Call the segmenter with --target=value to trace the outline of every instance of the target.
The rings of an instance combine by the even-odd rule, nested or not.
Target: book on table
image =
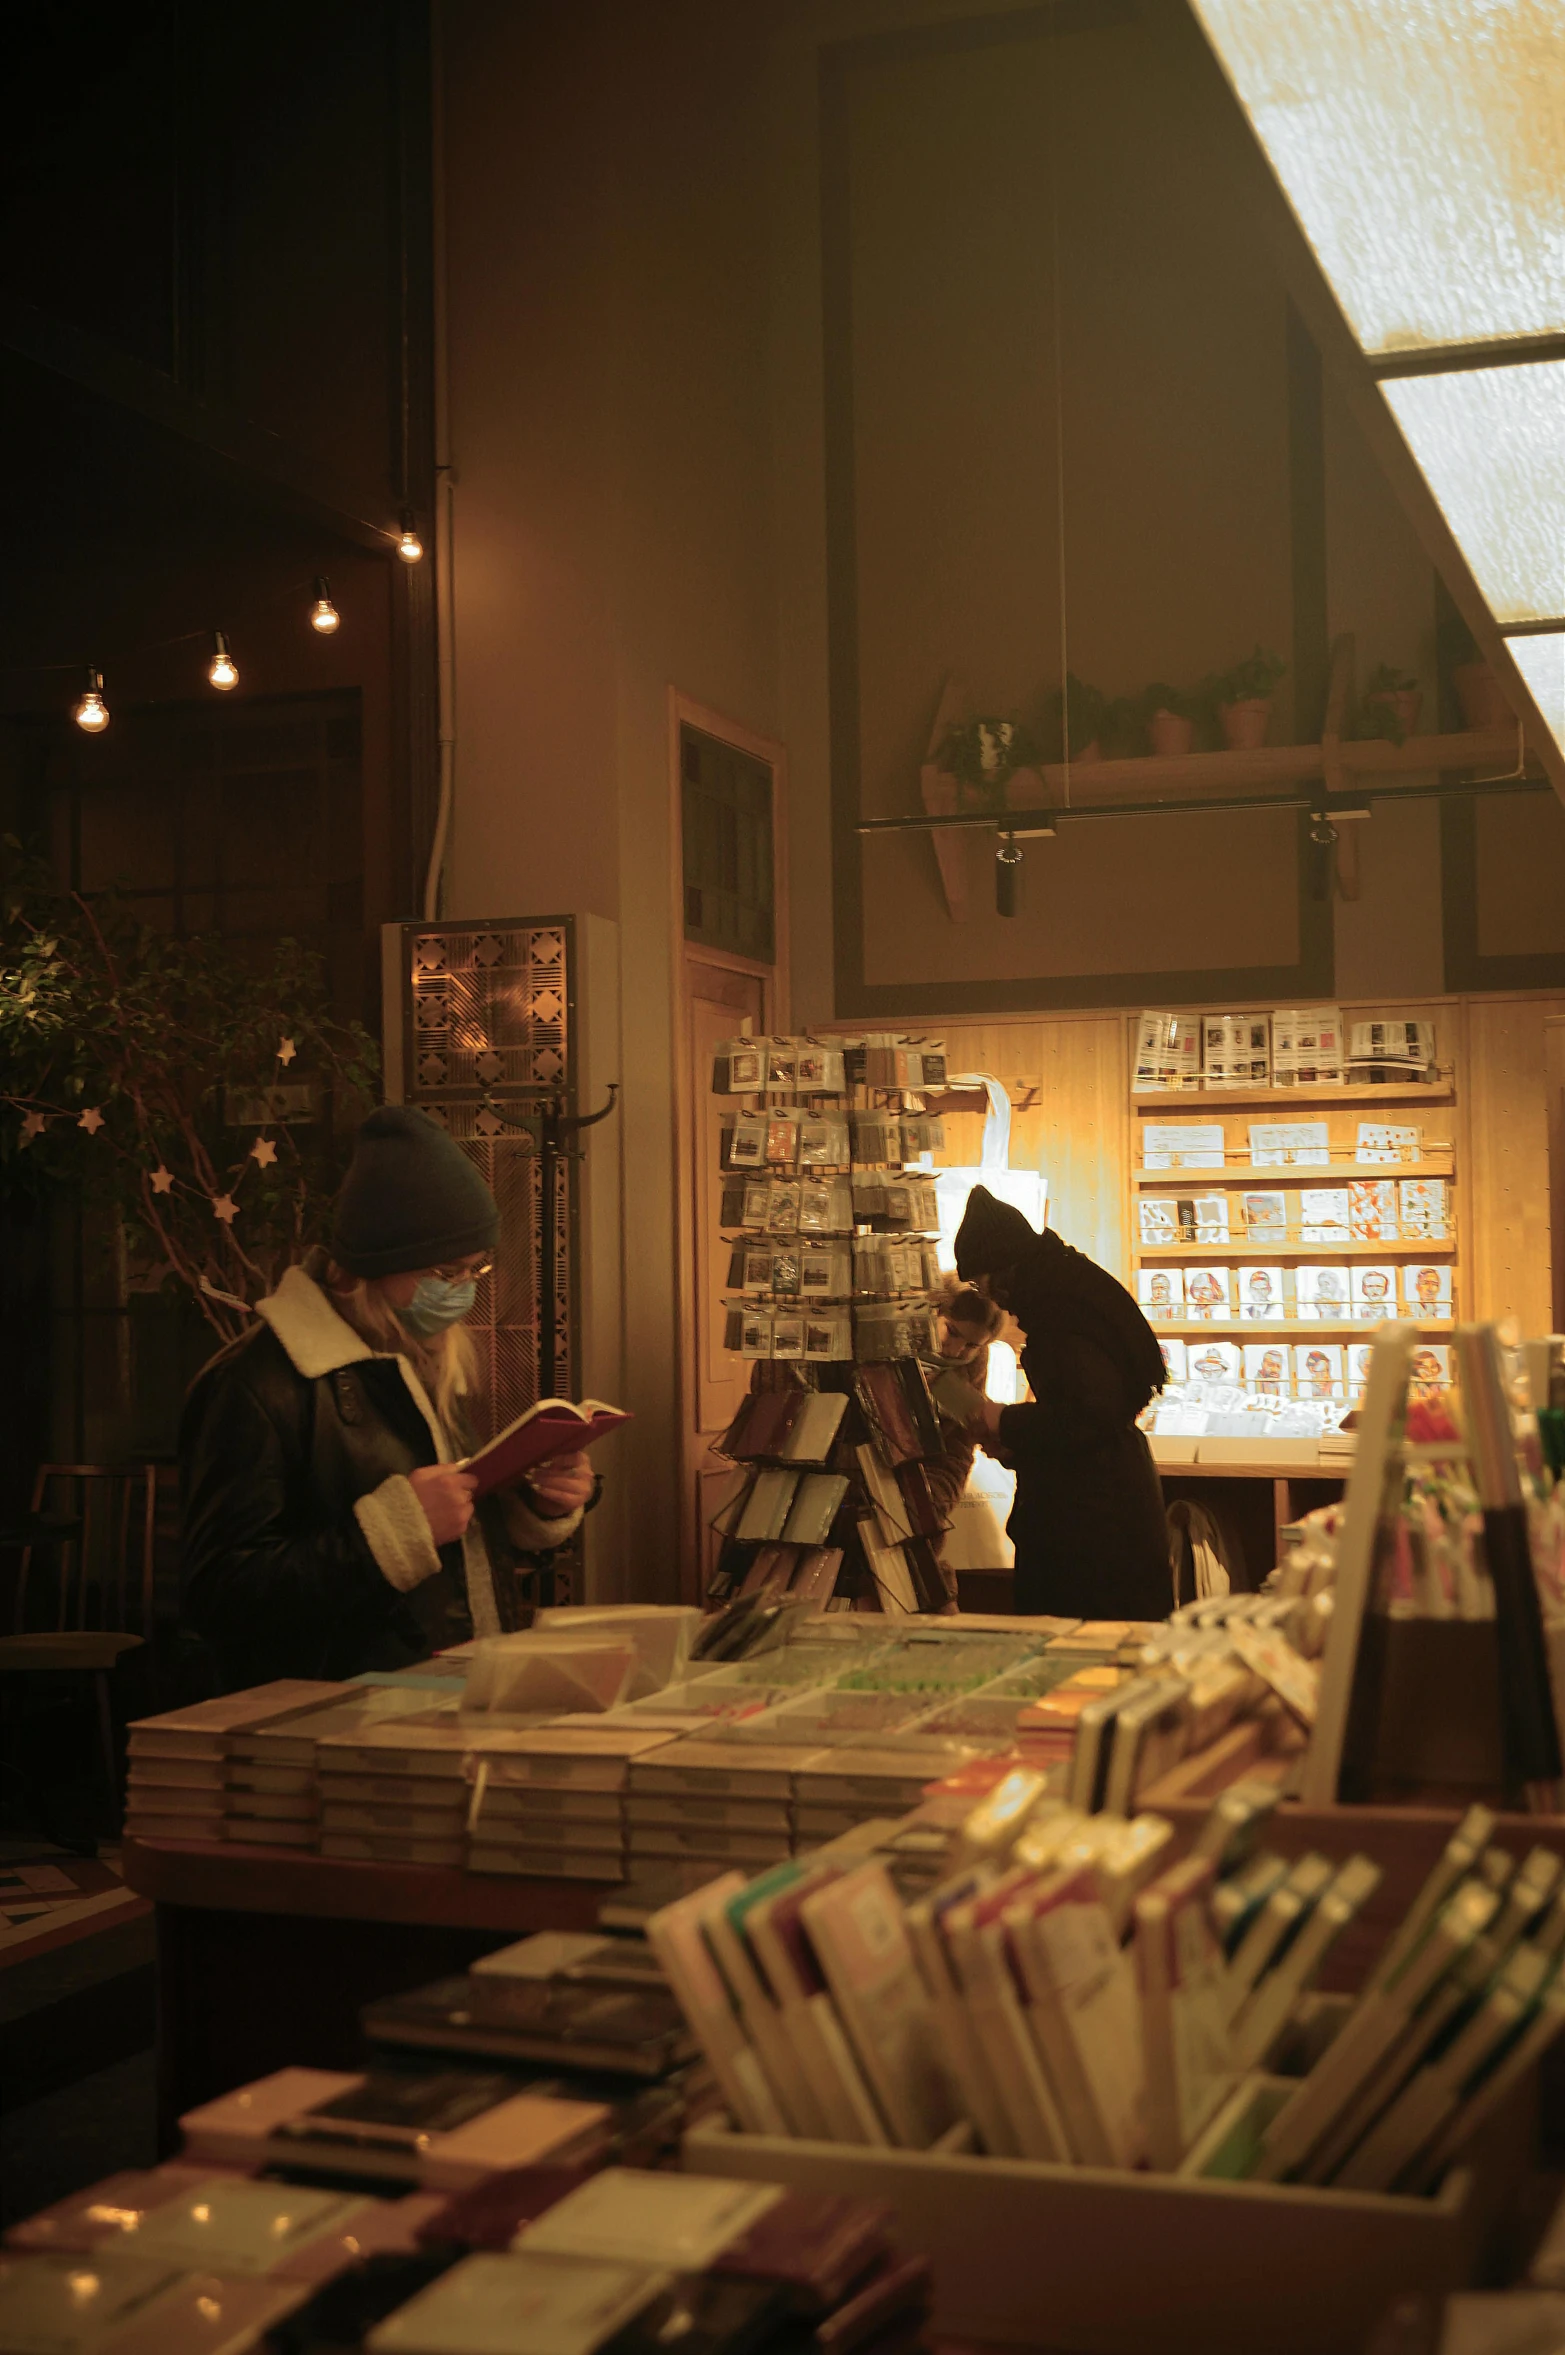
[[[633,1418],[628,1412],[594,1399],[578,1402],[546,1397],[535,1402],[483,1447],[454,1467],[476,1476],[476,1495],[481,1497],[555,1458],[579,1454]]]

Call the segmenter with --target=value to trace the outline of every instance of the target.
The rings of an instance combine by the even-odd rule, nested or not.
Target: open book
[[[539,1399],[480,1450],[455,1467],[476,1476],[476,1496],[481,1497],[551,1459],[581,1452],[632,1418],[627,1412],[593,1399],[577,1403],[559,1398]]]

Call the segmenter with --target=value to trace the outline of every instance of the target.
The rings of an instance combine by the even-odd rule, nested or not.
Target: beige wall
[[[613,1469],[635,1487],[627,1581],[641,1595],[675,1592],[673,1224],[668,686],[766,731],[775,728],[778,696],[766,381],[767,131],[755,25],[707,0],[662,0],[655,10],[591,0],[448,0],[444,40],[452,449],[458,474],[456,588],[459,741],[448,912],[517,914],[561,910],[608,916],[620,925],[624,1281],[623,1401],[637,1414]]]

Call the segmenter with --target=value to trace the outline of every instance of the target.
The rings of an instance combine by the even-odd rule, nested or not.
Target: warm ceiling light
[[[411,565],[421,562],[424,552],[422,542],[416,531],[411,510],[404,510],[401,519],[400,534],[396,544],[396,552],[404,563]]]
[[[228,691],[237,684],[239,675],[231,654],[225,634],[220,630],[214,633],[214,650],[206,674],[211,685],[221,691]]]
[[[1023,850],[1013,837],[1002,837],[995,854],[996,863],[995,876],[996,912],[1002,918],[1014,918],[1020,913]]]
[[[109,724],[110,715],[104,700],[102,674],[90,665],[85,674],[86,682],[84,691],[74,707],[72,716],[79,727],[89,734],[101,733]]]
[[[325,576],[317,576],[315,582],[315,595],[309,618],[313,629],[323,635],[332,634],[339,628],[340,615],[331,601],[328,582]]]

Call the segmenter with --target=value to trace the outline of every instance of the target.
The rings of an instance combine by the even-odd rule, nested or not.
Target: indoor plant
[[[1278,655],[1257,645],[1249,657],[1210,683],[1225,743],[1229,749],[1256,749],[1264,743],[1276,687],[1287,667]]]
[[[984,715],[950,725],[941,742],[936,765],[955,780],[960,804],[1005,807],[1007,784],[1018,770],[1035,767],[1042,757],[1039,745],[1019,721]]]
[[[1416,677],[1389,664],[1380,664],[1371,674],[1364,689],[1358,719],[1358,732],[1361,737],[1385,739],[1400,745],[1415,731],[1421,705],[1421,694]]]
[[[1139,701],[1152,755],[1160,757],[1188,755],[1193,748],[1198,704],[1197,696],[1158,680],[1145,688]]]
[[[139,1286],[184,1289],[225,1341],[246,1327],[249,1307],[307,1244],[323,1238],[341,1164],[334,1138],[367,1110],[377,1051],[360,1024],[340,1021],[326,1008],[321,959],[289,940],[277,942],[269,963],[247,959],[216,936],[174,937],[139,922],[112,896],[61,891],[46,863],[5,837],[0,916],[0,1185],[16,1191],[63,1187],[109,1213]]]

